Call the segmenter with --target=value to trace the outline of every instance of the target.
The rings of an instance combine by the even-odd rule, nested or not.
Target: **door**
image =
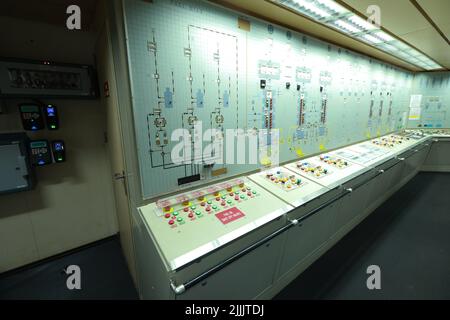
[[[126,178],[122,142],[122,137],[120,117],[118,106],[117,91],[111,47],[109,40],[109,34],[107,25],[104,25],[97,41],[96,47],[98,75],[100,88],[100,97],[102,102],[102,106],[106,109],[106,126],[107,130],[106,134],[108,155],[111,168],[111,177],[113,181],[116,208],[119,226],[119,232],[122,249],[135,284],[137,283],[136,278],[134,251],[131,229],[131,217],[129,207],[129,202],[126,184]]]

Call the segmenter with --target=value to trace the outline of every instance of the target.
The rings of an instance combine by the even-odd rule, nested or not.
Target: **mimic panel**
[[[204,1],[146,1],[126,0],[124,5],[135,124],[143,197],[149,198],[197,183],[244,173],[272,163],[270,159],[260,158],[256,161],[249,161],[252,154],[249,141],[254,135],[258,137],[257,145],[272,150],[279,148],[279,162],[285,162],[404,128],[407,120],[410,87],[413,79],[412,75],[386,64],[312,38],[220,7]],[[177,129],[185,130],[183,137],[190,147],[182,162],[175,161],[172,151],[180,143],[181,137],[173,132]],[[227,129],[235,129],[234,138],[243,137],[247,148],[243,157],[237,154],[238,142],[231,146]],[[246,18],[250,24],[250,31],[238,28],[238,18]]]
[[[450,72],[435,72],[431,73],[416,74],[413,84],[412,94],[421,96],[418,104],[411,106],[415,108],[414,116],[410,116],[408,124],[409,128],[450,128]]]

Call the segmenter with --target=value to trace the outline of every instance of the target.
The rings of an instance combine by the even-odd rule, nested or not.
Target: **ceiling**
[[[357,14],[364,16],[369,5],[378,5],[381,10],[381,25],[383,29],[420,51],[448,70],[450,70],[450,20],[448,16],[450,9],[450,0],[335,0]],[[340,32],[322,25],[277,5],[265,0],[210,0],[210,1],[277,24],[305,33],[335,44],[382,60],[412,71],[424,71],[417,67],[357,40],[351,38]]]
[[[450,9],[450,0],[335,0],[355,12],[365,16],[367,6],[375,4],[381,8],[381,24],[384,29],[417,49],[450,71],[450,20],[448,16]],[[359,41],[351,38],[337,31],[324,26],[265,0],[210,0],[210,1],[242,12],[316,37],[335,44],[382,60],[412,71],[424,71],[417,67]],[[85,32],[91,29],[95,22],[95,16],[98,0],[0,0],[0,15],[64,26],[67,18],[66,7],[72,4],[80,5],[82,14],[82,25]]]
[[[81,10],[81,15],[82,31],[88,31],[93,26],[97,4],[97,0],[38,0],[0,0],[0,16],[5,16],[22,19],[46,23],[56,25],[65,26],[67,17],[66,10],[68,6],[73,4],[79,6]]]

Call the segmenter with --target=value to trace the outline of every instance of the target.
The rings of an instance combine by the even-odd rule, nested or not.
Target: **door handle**
[[[114,174],[114,178],[115,180],[119,180],[123,179],[123,181],[126,177],[124,173],[116,173]]]
[[[125,194],[127,197],[128,195],[126,180],[126,175],[124,171],[121,172],[123,173],[115,173],[114,176],[114,180],[119,181],[117,180],[122,180],[123,185]]]

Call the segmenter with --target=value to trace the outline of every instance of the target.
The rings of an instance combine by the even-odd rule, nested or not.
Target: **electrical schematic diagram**
[[[450,77],[444,73],[438,73],[428,76],[418,75],[419,78],[415,81],[416,85],[413,93],[422,92],[424,93],[421,99],[420,110],[420,117],[414,120],[410,119],[407,127],[426,128],[446,128],[450,127],[450,118],[446,111],[450,102],[447,93],[450,89]]]
[[[238,27],[239,15],[199,0],[149,2],[126,0],[124,7],[128,42],[127,46],[130,69],[133,113],[143,197],[150,198],[200,182],[229,177],[272,165],[271,158],[264,158],[255,164],[236,161],[231,165],[226,160],[233,157],[227,145],[227,129],[233,129],[246,137],[258,136],[258,146],[277,154],[280,162],[285,162],[399,129],[407,111],[407,92],[402,95],[403,84],[395,79],[406,78],[407,73],[384,65],[316,39],[248,17],[250,28],[245,30]],[[380,77],[382,69],[392,76],[387,80]],[[174,161],[174,155],[181,157],[183,161]],[[178,148],[183,139],[185,148]],[[237,144],[230,149],[237,152]]]

